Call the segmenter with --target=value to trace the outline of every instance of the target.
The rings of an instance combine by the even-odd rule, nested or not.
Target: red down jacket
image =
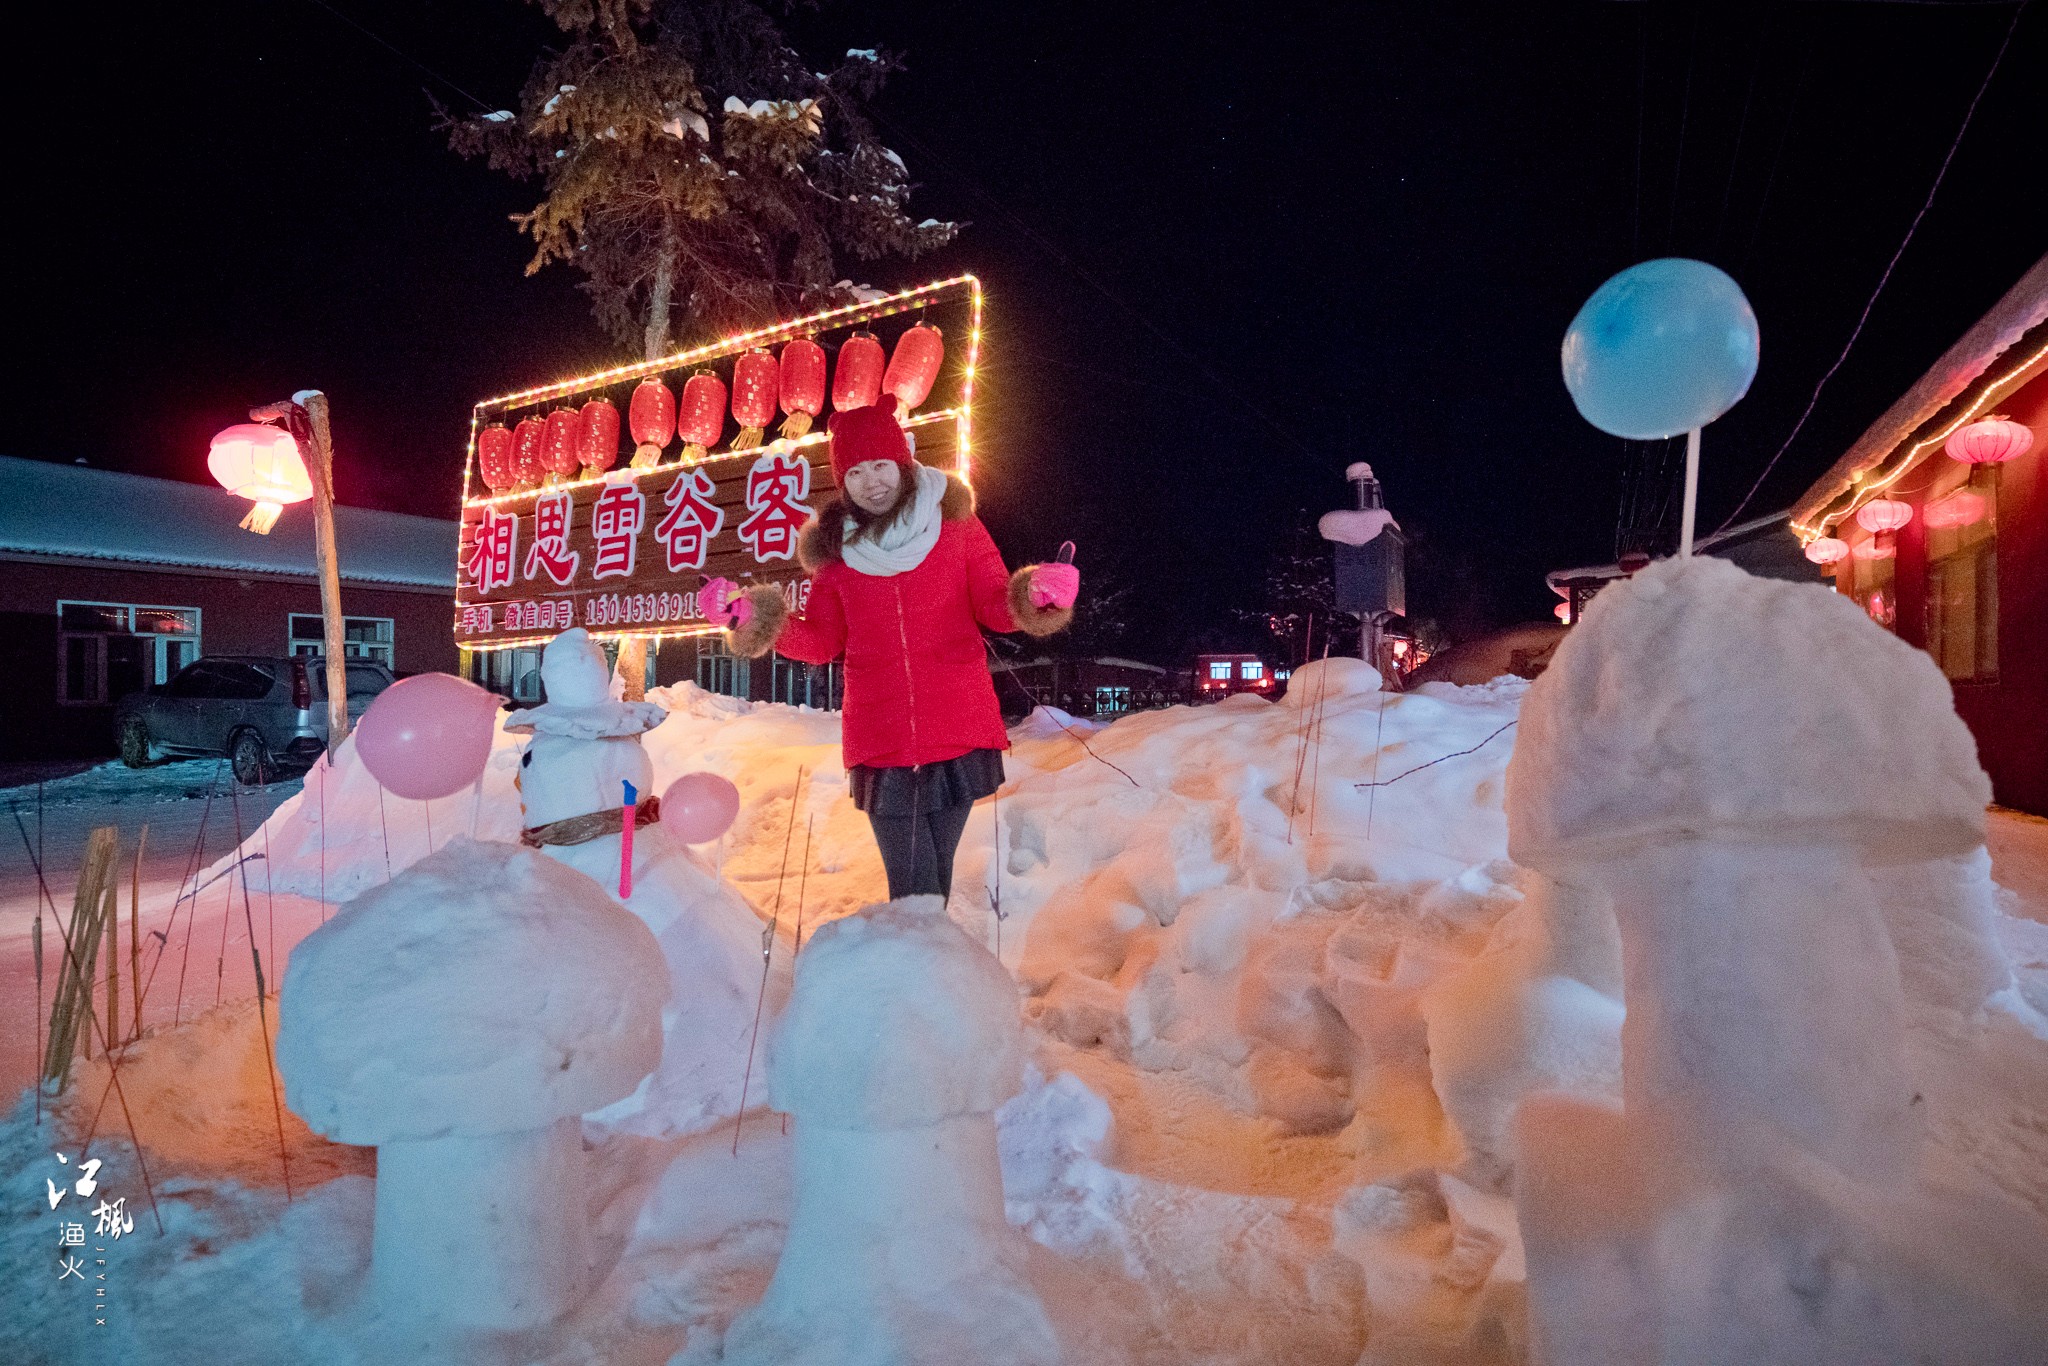
[[[838,554],[839,538],[820,531],[840,524],[840,506],[830,502],[804,531],[803,559],[814,572],[805,611],[799,615],[780,611],[781,597],[773,590],[756,590],[755,603],[769,609],[731,637],[739,654],[760,654],[770,647],[789,658],[819,665],[844,657],[843,751],[845,766],[905,767],[938,762],[978,749],[1009,747],[981,631],[1049,633],[1065,625],[1070,613],[1032,607],[1024,591],[1029,568],[1010,576],[992,539],[973,511],[972,493],[954,480],[943,505],[945,518],[936,544],[916,568],[895,576],[872,576],[850,568]]]

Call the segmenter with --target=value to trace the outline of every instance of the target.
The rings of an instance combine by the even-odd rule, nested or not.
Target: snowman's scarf
[[[873,536],[856,538],[857,525],[850,516],[846,521],[842,553],[846,565],[862,573],[879,577],[894,576],[917,568],[935,545],[943,525],[942,502],[949,482],[946,473],[926,466],[914,465],[917,481],[913,504],[902,516]]]
[[[561,846],[582,844],[605,836],[622,834],[624,829],[623,808],[589,813],[523,829],[519,838],[526,847]],[[658,822],[659,816],[659,797],[650,795],[635,805],[635,828]]]

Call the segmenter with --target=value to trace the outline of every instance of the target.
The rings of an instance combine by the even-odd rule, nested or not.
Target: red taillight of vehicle
[[[295,660],[293,664],[292,687],[292,705],[299,710],[309,710],[312,705],[311,687],[307,668],[303,660]]]

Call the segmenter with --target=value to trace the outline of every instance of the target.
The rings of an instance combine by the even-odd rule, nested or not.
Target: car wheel
[[[235,777],[243,786],[267,785],[276,775],[276,765],[260,733],[253,730],[243,730],[236,735],[230,747],[230,764]]]
[[[130,716],[123,721],[119,737],[119,749],[121,761],[130,768],[145,768],[156,762],[157,756],[150,739],[146,722],[139,717]]]

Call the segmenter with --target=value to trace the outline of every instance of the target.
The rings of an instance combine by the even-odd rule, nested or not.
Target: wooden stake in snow
[[[768,981],[773,943],[779,923],[779,913],[795,821],[806,770],[799,766],[792,796],[792,805],[785,835],[785,844],[778,874],[777,889],[770,920],[763,933],[762,944],[763,965],[761,983],[750,1040],[738,1111],[735,1117],[735,1130],[732,1151],[737,1158],[741,1129]]]
[[[144,823],[139,832],[131,886],[130,947],[130,996],[133,1003],[133,1023],[130,1038],[139,1037],[142,1029],[142,983],[139,968],[139,893],[141,868],[149,830],[148,824]]]

